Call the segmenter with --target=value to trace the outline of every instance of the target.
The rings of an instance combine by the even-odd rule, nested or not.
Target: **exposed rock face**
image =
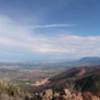
[[[36,83],[32,85],[35,86],[40,86],[45,84],[48,83],[48,78],[46,78],[40,81],[36,81]]]

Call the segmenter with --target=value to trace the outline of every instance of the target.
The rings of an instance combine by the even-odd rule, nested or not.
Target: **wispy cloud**
[[[33,25],[32,28],[64,28],[73,27],[75,25],[73,24],[46,24],[44,25]]]

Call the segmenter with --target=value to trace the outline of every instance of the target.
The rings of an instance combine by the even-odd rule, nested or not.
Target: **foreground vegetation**
[[[9,83],[5,81],[2,81],[1,79],[0,84],[0,100],[100,100],[100,97],[96,95],[89,91],[84,91],[84,92],[72,90],[65,88],[64,88],[61,90],[60,91],[52,89],[48,89],[38,92],[31,93],[25,92],[20,88]]]

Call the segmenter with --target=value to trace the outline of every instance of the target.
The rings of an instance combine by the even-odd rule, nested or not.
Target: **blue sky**
[[[75,59],[86,56],[100,56],[100,52],[99,54],[100,48],[99,46],[100,42],[100,27],[99,29],[100,21],[100,0],[0,0],[0,61],[31,61],[36,61],[40,60],[53,61],[62,60]]]

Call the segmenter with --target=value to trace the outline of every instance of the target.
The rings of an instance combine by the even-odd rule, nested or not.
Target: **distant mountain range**
[[[89,65],[100,65],[100,57],[84,57],[78,60],[70,61],[65,60],[67,61],[53,62],[37,62],[25,63],[27,62],[23,63],[11,63],[1,62],[0,64],[0,68],[11,69],[21,69],[19,68],[24,69],[35,69],[33,68],[37,69],[35,68],[44,69],[54,69],[58,68],[59,69],[69,67],[73,67],[74,66],[75,67]]]
[[[58,68],[59,66],[66,67],[74,67],[83,66],[87,66],[92,65],[90,66],[96,65],[100,65],[100,57],[83,57],[83,58],[76,60],[71,61],[67,61],[67,60],[63,62],[59,62],[58,64]]]
[[[100,57],[85,57],[75,62],[76,64],[87,65],[100,65]]]

